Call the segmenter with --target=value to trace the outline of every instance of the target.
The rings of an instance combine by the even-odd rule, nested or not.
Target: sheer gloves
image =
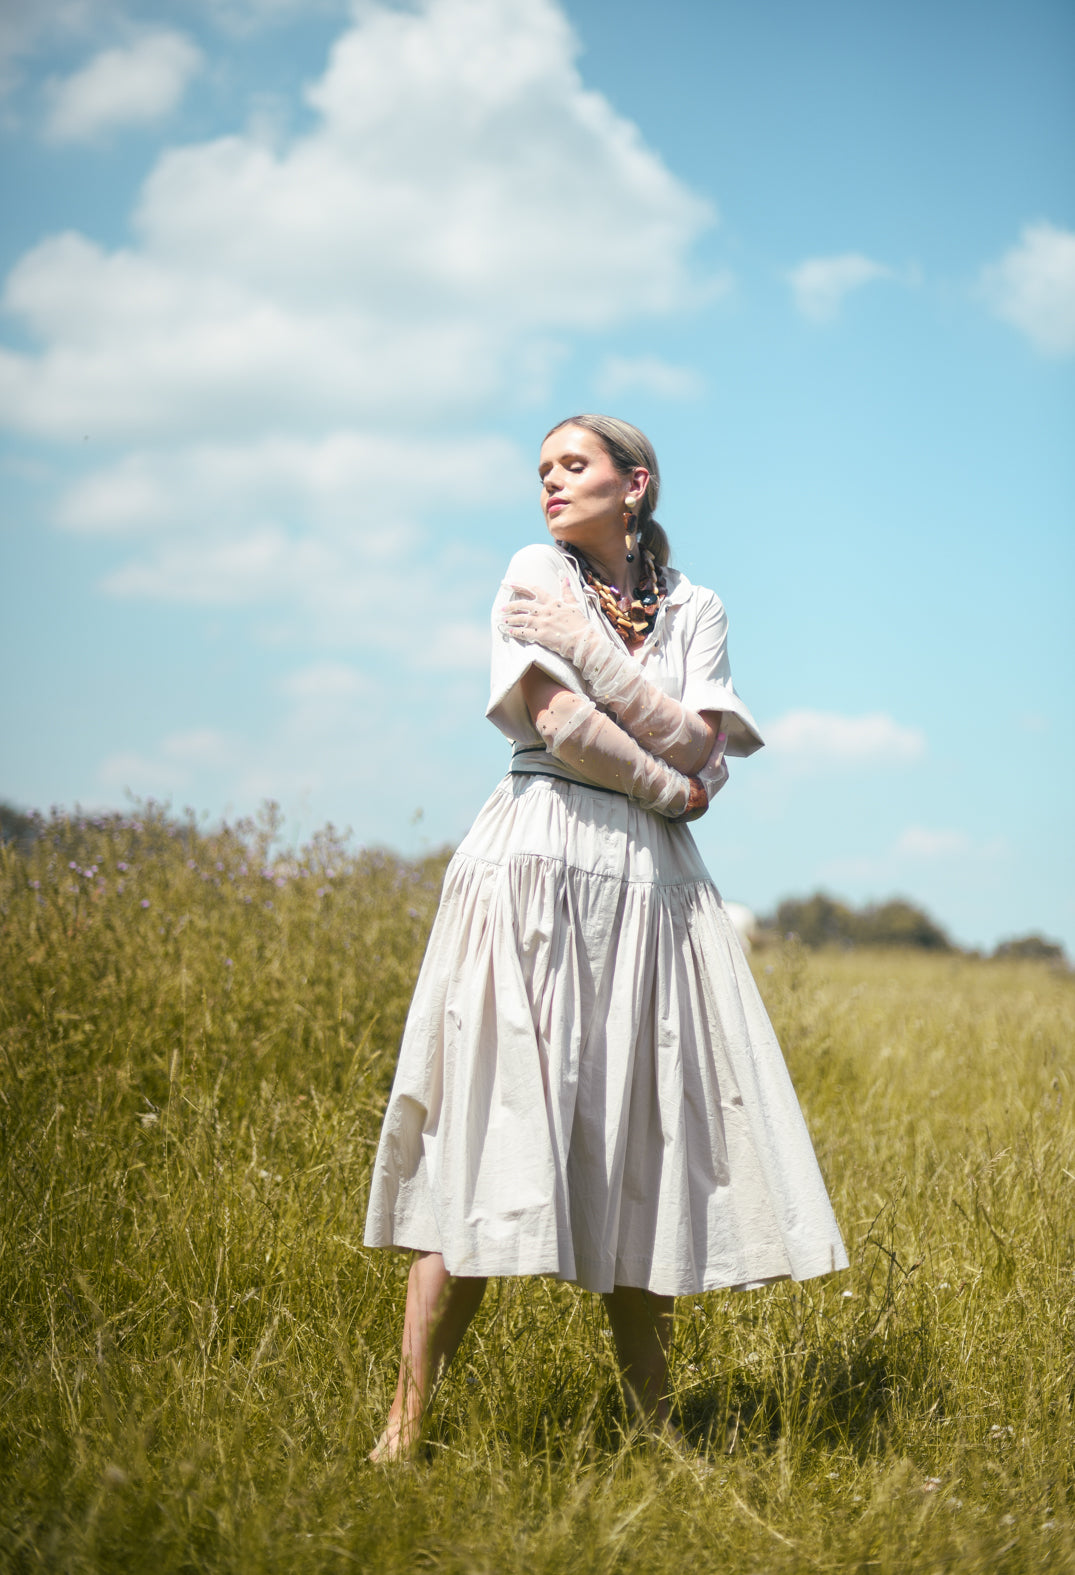
[[[595,785],[625,794],[669,820],[694,819],[708,808],[709,794],[698,778],[688,777],[648,752],[610,717],[598,710],[592,700],[561,688],[534,721],[550,753]]]
[[[565,600],[557,600],[541,589],[512,585],[516,598],[501,608],[500,629],[522,643],[535,643],[571,662],[588,694],[604,708],[612,711],[622,726],[648,751],[680,770],[696,762],[709,737],[708,728],[700,716],[671,697],[646,678],[640,664],[589,619],[572,597],[570,581],[561,581]],[[728,776],[725,768],[719,786]]]

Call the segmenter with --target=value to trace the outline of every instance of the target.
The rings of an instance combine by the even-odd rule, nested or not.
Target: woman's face
[[[542,483],[541,504],[552,537],[583,547],[588,543],[595,545],[608,534],[623,535],[623,515],[628,495],[635,504],[649,481],[649,473],[642,466],[625,476],[615,466],[599,437],[585,428],[570,425],[554,431],[543,443],[539,461],[539,474]]]

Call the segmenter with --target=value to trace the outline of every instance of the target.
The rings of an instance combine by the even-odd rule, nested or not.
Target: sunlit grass
[[[394,1384],[406,1259],[361,1247],[368,1174],[404,1014],[436,900],[442,863],[345,852],[329,833],[286,863],[270,860],[271,828],[208,837],[147,810],[141,821],[54,822],[29,852],[0,854],[3,996],[0,1012],[0,1267],[4,1312],[0,1328],[0,1550],[10,1569],[125,1570],[637,1571],[843,1569],[1072,1570],[1075,1515],[1075,1124],[1071,1116],[1075,989],[1071,975],[1035,964],[896,954],[759,953],[756,973],[784,1045],[853,1259],[847,1274],[801,1286],[681,1300],[672,1373],[689,1451],[649,1447],[628,1434],[598,1300],[552,1281],[496,1283],[441,1391],[422,1465],[390,1472],[364,1464]]]

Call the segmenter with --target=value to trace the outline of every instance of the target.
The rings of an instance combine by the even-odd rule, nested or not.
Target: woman
[[[667,1359],[675,1295],[809,1277],[846,1266],[846,1256],[784,1062],[730,922],[687,828],[727,777],[724,755],[751,755],[763,742],[729,675],[725,615],[719,599],[668,566],[668,542],[654,515],[660,478],[651,445],[637,429],[607,416],[576,415],[547,435],[539,459],[542,507],[552,542],[515,555],[494,606],[491,720],[514,741],[512,765],[451,861],[407,1023],[373,1174],[365,1243],[417,1251],[409,1276],[398,1390],[373,1460],[395,1459],[413,1449],[434,1383],[457,1348],[491,1275],[551,1274],[603,1293],[628,1396],[646,1421],[668,1422]]]

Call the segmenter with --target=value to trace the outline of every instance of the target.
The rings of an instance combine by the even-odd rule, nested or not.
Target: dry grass
[[[9,1569],[172,1571],[493,1571],[1075,1570],[1075,1124],[1071,1115],[1075,982],[1040,965],[892,954],[762,954],[758,976],[789,1059],[854,1261],[845,1276],[745,1295],[713,1294],[679,1304],[673,1372],[690,1451],[656,1450],[628,1437],[598,1301],[562,1284],[505,1281],[493,1287],[439,1399],[425,1464],[391,1472],[364,1464],[393,1383],[406,1261],[360,1246],[368,1171],[409,993],[436,900],[441,865],[345,853],[328,834],[284,867],[266,865],[272,828],[208,838],[147,811],[140,822],[53,823],[27,856],[5,849],[0,870],[3,1328],[0,1340],[0,1555]]]

